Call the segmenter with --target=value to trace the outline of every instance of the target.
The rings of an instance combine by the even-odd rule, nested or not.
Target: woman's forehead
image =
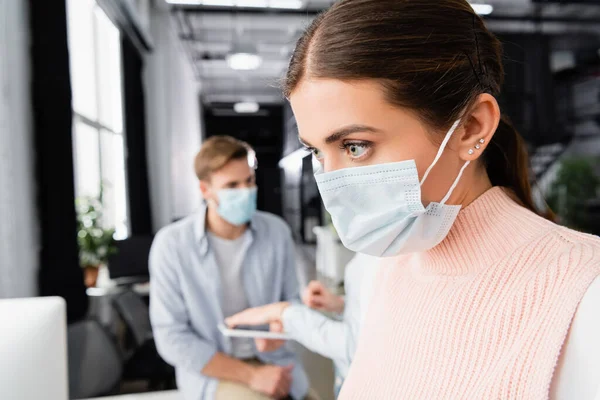
[[[291,94],[290,101],[297,122],[300,137],[307,144],[315,146],[324,142],[326,138],[339,131],[357,126],[369,127],[368,131],[383,130],[389,125],[406,124],[408,118],[413,119],[415,118],[409,113],[392,105],[386,100],[382,87],[374,80],[347,82],[332,79],[304,80]]]

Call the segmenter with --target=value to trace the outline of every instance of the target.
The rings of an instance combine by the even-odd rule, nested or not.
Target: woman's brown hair
[[[346,81],[373,79],[380,82],[390,103],[416,112],[427,126],[436,131],[447,131],[481,93],[499,96],[504,77],[501,43],[485,26],[483,21],[465,0],[341,0],[316,18],[298,41],[290,63],[283,92],[288,98],[304,77],[336,79]],[[504,115],[496,132],[482,157],[492,185],[510,188],[522,204],[530,210],[539,213],[532,198],[527,155],[523,139]]]

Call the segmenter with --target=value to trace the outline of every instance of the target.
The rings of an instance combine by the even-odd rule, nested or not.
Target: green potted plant
[[[590,158],[580,157],[576,158],[566,158],[561,161],[555,180],[551,184],[547,197],[547,201],[552,210],[556,212],[559,218],[559,222],[571,228],[589,233],[594,227],[589,225],[593,222],[590,218],[587,205],[598,197],[597,194],[600,183],[600,179],[594,169],[594,160]]]
[[[84,279],[87,287],[95,287],[99,268],[106,264],[109,257],[117,252],[114,237],[115,230],[103,227],[101,219],[102,215],[102,204],[100,200],[92,197],[81,197],[76,199],[77,221],[77,236],[79,248],[79,259],[80,265],[84,270]]]

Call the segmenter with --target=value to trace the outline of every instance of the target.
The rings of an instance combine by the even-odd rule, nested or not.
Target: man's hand
[[[255,391],[262,393],[274,399],[282,399],[287,397],[291,387],[293,366],[289,366],[283,367],[270,365],[256,367],[248,386]]]
[[[303,293],[302,300],[305,305],[311,308],[323,311],[338,313],[342,313],[344,309],[344,299],[340,296],[335,295],[329,290],[319,281],[311,281]]]

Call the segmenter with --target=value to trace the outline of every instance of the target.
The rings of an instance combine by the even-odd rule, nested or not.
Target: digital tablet
[[[229,337],[251,338],[256,339],[288,340],[292,339],[288,334],[280,332],[271,332],[267,330],[253,329],[249,327],[243,326],[245,327],[228,328],[225,324],[219,324],[218,328],[223,335]]]

